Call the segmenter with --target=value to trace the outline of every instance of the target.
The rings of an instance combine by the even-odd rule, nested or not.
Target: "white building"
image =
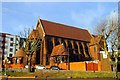
[[[20,36],[8,34],[4,33],[0,33],[0,53],[1,53],[5,56],[9,57],[13,57],[18,49],[19,49],[19,41],[21,40]]]
[[[8,57],[13,57],[16,52],[19,48],[19,45],[20,37],[15,35],[6,35],[6,39],[5,48],[5,55],[6,53]]]

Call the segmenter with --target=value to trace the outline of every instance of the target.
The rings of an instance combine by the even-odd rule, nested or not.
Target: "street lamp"
[[[70,65],[69,54],[69,46],[68,48],[68,70],[70,70]]]
[[[8,74],[6,74],[7,62],[7,55],[3,56],[5,57],[4,61],[5,69],[4,75],[6,76]]]

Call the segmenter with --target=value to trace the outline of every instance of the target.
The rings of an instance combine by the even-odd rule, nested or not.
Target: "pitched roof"
[[[37,38],[39,33],[38,30],[35,30],[33,29],[29,36],[29,38]]]
[[[51,56],[61,56],[68,55],[68,53],[63,44],[60,44],[58,45],[53,48]]]
[[[98,35],[93,35],[93,39],[92,37],[90,45],[92,45],[99,44],[101,40],[102,36]]]
[[[87,30],[73,27],[71,26],[66,25],[57,23],[44,20],[41,20],[41,23],[45,32],[46,35],[56,36],[66,38],[78,40],[90,42],[91,36],[89,32]]]
[[[26,55],[24,51],[24,48],[21,48],[21,50],[20,48],[14,56],[15,57],[26,57]]]
[[[104,48],[104,44],[103,39],[101,35],[92,35],[95,36],[91,39],[90,44],[90,46],[98,45],[102,48]]]

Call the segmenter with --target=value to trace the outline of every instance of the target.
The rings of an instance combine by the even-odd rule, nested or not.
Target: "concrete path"
[[[13,77],[7,76],[9,77],[5,76],[0,76],[0,80],[120,80],[118,79],[105,78],[103,79],[98,78],[92,79],[81,79],[77,78],[79,79],[67,78],[63,78],[59,77],[61,78],[49,77],[42,77],[44,78],[36,77]]]

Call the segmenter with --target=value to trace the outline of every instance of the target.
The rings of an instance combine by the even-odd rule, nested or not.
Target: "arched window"
[[[88,48],[87,43],[84,43],[85,49],[86,54],[90,57],[89,53],[89,49]]]
[[[79,43],[80,47],[80,51],[83,57],[84,56],[85,58],[83,47],[81,43]]]
[[[47,37],[46,41],[47,43],[47,51],[46,60],[48,66],[50,62],[50,56],[52,52],[53,46],[52,38],[51,37]]]
[[[71,55],[73,53],[72,46],[71,42],[69,40],[68,43],[68,50]]]
[[[74,49],[75,47],[74,51],[75,49],[75,54],[78,54],[78,47],[76,43],[74,41]]]
[[[53,47],[53,43],[50,36],[49,38],[48,36],[47,41],[47,46],[48,54],[51,54],[52,52]]]
[[[69,56],[69,60],[70,62],[74,62],[75,60],[75,58],[73,52],[72,45],[70,41],[68,41],[68,46]]]
[[[76,63],[77,62],[79,61],[79,56],[78,47],[76,43],[74,41],[74,48],[75,54],[74,55],[75,59],[74,57]]]
[[[63,44],[66,49],[66,44],[64,40],[62,39],[61,41]]]
[[[60,44],[59,40],[56,38],[55,39],[55,46]]]

